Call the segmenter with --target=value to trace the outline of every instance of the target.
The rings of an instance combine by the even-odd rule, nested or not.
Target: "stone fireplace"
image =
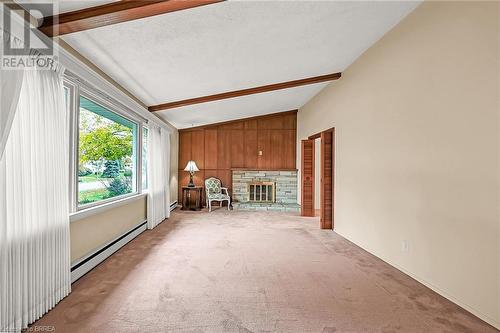
[[[232,170],[233,207],[236,209],[253,210],[265,210],[282,211],[297,212],[301,209],[297,202],[297,171],[272,171]]]

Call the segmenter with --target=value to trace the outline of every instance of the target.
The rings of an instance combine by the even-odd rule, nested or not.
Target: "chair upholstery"
[[[227,188],[223,187],[220,180],[214,177],[212,177],[205,180],[205,186],[207,206],[209,207],[209,212],[211,212],[211,202],[216,201],[220,202],[227,201],[228,203],[228,211],[230,208],[230,196]]]

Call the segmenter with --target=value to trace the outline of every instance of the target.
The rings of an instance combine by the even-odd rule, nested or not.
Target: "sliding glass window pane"
[[[64,87],[64,92],[65,106],[67,111],[69,112],[70,108],[70,89],[68,87]]]
[[[147,147],[148,135],[148,130],[145,126],[143,129],[142,148],[142,189],[145,190],[148,188],[147,169],[147,155],[148,151]]]
[[[79,160],[78,183],[78,205],[84,205],[131,193],[136,192],[136,164],[137,124],[80,95],[79,124]]]

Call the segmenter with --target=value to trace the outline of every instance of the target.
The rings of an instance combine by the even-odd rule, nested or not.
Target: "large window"
[[[79,99],[78,128],[78,163],[77,202],[79,207],[88,205],[137,192],[137,176],[138,124],[112,111],[86,96],[81,95]]]
[[[107,205],[117,201],[132,199],[143,192],[147,187],[147,135],[146,120],[138,114],[108,95],[96,88],[91,86],[70,73],[65,76],[64,85],[66,106],[70,117],[71,144],[70,177],[71,188],[69,200],[72,214],[81,211],[85,214],[98,206]]]

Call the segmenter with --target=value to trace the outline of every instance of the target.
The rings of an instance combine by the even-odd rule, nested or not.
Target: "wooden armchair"
[[[227,188],[221,186],[221,181],[214,177],[212,177],[205,180],[206,200],[208,208],[211,213],[211,202],[216,201],[220,202],[227,201],[228,203],[228,210],[230,210],[230,196]]]

